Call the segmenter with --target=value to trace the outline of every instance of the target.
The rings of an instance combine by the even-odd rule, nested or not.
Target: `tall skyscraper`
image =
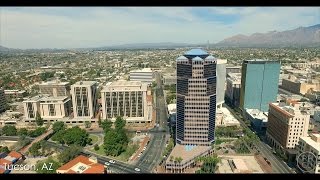
[[[168,157],[173,157],[167,159],[165,168],[166,172],[177,173],[182,173],[187,169],[194,166],[194,160],[198,157],[205,156],[213,152],[211,146],[214,142],[215,138],[214,133],[215,129],[216,107],[216,85],[217,81],[216,76],[216,67],[217,59],[207,53],[207,52],[200,49],[192,49],[176,59],[177,67],[177,109],[176,132],[176,145]],[[179,158],[183,160],[177,164],[172,161],[173,158]]]
[[[184,145],[211,145],[214,141],[215,116],[216,112],[216,81],[217,83],[216,74],[216,58],[210,55],[206,52],[200,49],[192,49],[184,54],[184,56],[177,58],[177,128],[177,143]]]
[[[243,62],[242,67],[241,87],[240,94],[240,108],[243,112],[246,109],[258,109],[261,111],[266,112],[268,111],[269,103],[276,102],[277,95],[278,91],[278,87],[280,68],[280,61],[273,61],[256,59],[254,60],[247,60]]]
[[[93,118],[95,117],[98,110],[97,97],[97,82],[93,81],[79,81],[71,86],[71,90],[73,109],[73,113],[75,118]]]

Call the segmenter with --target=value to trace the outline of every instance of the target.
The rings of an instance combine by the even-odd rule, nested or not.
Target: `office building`
[[[217,107],[221,108],[223,103],[224,103],[225,94],[226,80],[226,66],[227,60],[223,59],[217,59],[216,70],[217,83],[216,84],[216,101]]]
[[[106,85],[101,91],[102,115],[103,119],[109,119],[114,122],[118,116],[124,117],[128,124],[142,124],[151,122],[152,118],[152,105],[147,105],[147,84],[139,81],[132,81],[118,80],[120,81],[113,82]]]
[[[0,113],[5,111],[6,109],[6,100],[5,96],[4,91],[1,87],[0,89]]]
[[[246,109],[245,113],[244,114],[244,118],[250,121],[252,127],[257,131],[265,130],[267,128],[268,116],[267,112],[261,112],[260,110],[256,109]]]
[[[7,101],[11,100],[25,97],[27,93],[26,92],[25,90],[4,90],[4,94]]]
[[[266,136],[268,141],[274,148],[279,149],[284,151],[287,149],[294,149],[298,142],[300,137],[304,137],[308,135],[308,131],[310,115],[307,114],[299,110],[300,104],[295,102],[289,103],[290,102],[285,103],[281,102],[282,103],[270,103],[270,106],[268,116],[268,120]]]
[[[247,109],[257,109],[264,112],[267,112],[269,107],[269,103],[276,102],[277,98],[278,88],[279,75],[280,71],[280,65],[279,61],[273,61],[254,59],[256,60],[247,60],[243,62],[242,67],[241,87],[240,92],[240,108],[243,112]]]
[[[97,82],[93,81],[80,81],[78,82],[77,82],[71,86],[71,90],[73,109],[73,114],[74,118],[85,118],[89,119],[97,117],[96,116],[98,111],[97,96]]]
[[[298,161],[297,161],[300,167],[302,167],[303,157],[305,156],[299,156],[300,154],[305,153],[311,153],[315,156],[310,156],[311,158],[306,161],[303,161],[307,164],[303,164],[308,167],[309,167],[310,171],[309,169],[308,173],[320,174],[320,135],[318,134],[311,134],[311,136],[305,137],[300,137],[298,144],[296,147],[298,153],[297,155]]]
[[[174,158],[182,157],[182,161],[178,165],[176,164],[168,158],[166,161],[166,172],[175,172],[179,173],[183,172],[188,168],[194,165],[194,159],[200,156],[205,156],[213,152],[211,146],[214,142],[214,136],[216,112],[216,67],[217,59],[200,49],[192,49],[176,59],[177,67],[177,99],[176,140],[176,145],[171,153],[168,157],[172,156]]]
[[[226,82],[227,82],[226,89],[226,100],[231,104],[236,107],[239,107],[240,101],[240,97],[241,79],[241,73],[229,73]]]
[[[145,69],[137,70],[130,71],[130,81],[140,81],[144,83],[151,84],[153,80],[153,70],[152,72],[151,68],[143,68]]]
[[[41,84],[39,84],[40,94],[54,96],[52,97],[65,96],[70,96],[70,83],[68,82],[50,81],[49,82],[45,82]]]
[[[53,122],[58,120],[62,120],[63,118],[68,117],[71,113],[71,101],[69,97],[65,96],[55,97],[47,95],[40,95],[28,99],[24,101],[23,101],[25,120],[25,122],[33,122],[35,121],[37,112],[39,113],[41,118],[46,122]]]

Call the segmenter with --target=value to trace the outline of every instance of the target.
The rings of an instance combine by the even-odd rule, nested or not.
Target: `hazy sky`
[[[320,23],[320,7],[314,7],[83,7],[7,7],[5,8],[0,8],[0,45],[12,48],[69,48],[94,47],[134,43],[176,42],[191,43],[206,43],[208,39],[212,44],[234,35],[241,34],[249,35],[256,32],[262,33],[275,30],[280,31],[293,29],[302,26],[308,26]]]

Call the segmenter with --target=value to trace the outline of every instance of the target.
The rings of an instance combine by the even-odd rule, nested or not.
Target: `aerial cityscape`
[[[2,7],[0,14],[0,174],[253,174],[320,174],[320,7],[101,7]]]

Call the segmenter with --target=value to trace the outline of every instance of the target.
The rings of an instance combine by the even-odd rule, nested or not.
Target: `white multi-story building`
[[[267,134],[267,139],[271,144],[271,145],[277,149],[285,150],[288,149],[294,149],[298,142],[300,137],[306,137],[308,134],[308,129],[309,125],[310,115],[303,112],[299,110],[300,104],[298,103],[290,103],[292,104],[284,103],[270,103],[269,107],[268,120],[267,129],[266,136]]]
[[[240,97],[241,79],[241,73],[229,73],[226,82],[227,80],[226,93],[226,97],[229,102],[233,105],[237,107],[239,106],[240,101]]]
[[[44,95],[46,94],[54,97],[63,96],[69,96],[70,94],[70,83],[68,82],[50,81],[49,82],[45,82],[41,84],[39,84],[40,93]]]
[[[303,156],[300,155],[303,153],[309,152],[312,153],[314,156],[311,156],[312,158],[305,162],[308,163],[304,165],[309,166],[309,171],[307,172],[311,173],[320,174],[320,135],[318,134],[313,134],[309,137],[300,137],[298,145],[297,144],[296,148],[298,152],[297,156],[298,158],[298,162],[299,166],[303,165],[299,163],[303,162],[302,161]],[[315,155],[316,159],[314,159],[314,158]]]
[[[23,102],[24,110],[25,122],[33,122],[35,121],[37,112],[39,113],[41,118],[46,122],[51,122],[63,119],[64,118],[69,116],[71,112],[71,101],[69,97],[67,96],[58,96],[60,97],[47,96],[39,95],[41,96],[36,96],[31,98],[24,101]]]
[[[216,70],[217,81],[216,88],[216,96],[217,94],[216,101],[217,107],[221,108],[223,103],[226,101],[224,101],[225,95],[226,77],[226,66],[227,60],[225,59],[217,59]]]
[[[90,119],[94,118],[97,114],[98,109],[97,98],[97,82],[95,81],[79,81],[71,86],[71,91],[73,108],[73,112],[74,118],[85,118]]]
[[[151,68],[145,68],[141,70],[136,70],[130,71],[130,81],[142,81],[140,82],[151,84],[153,80],[153,70],[152,72]]]
[[[128,124],[146,123],[151,122],[152,110],[152,105],[148,105],[147,100],[147,84],[136,81],[132,81],[118,80],[120,81],[113,82],[106,85],[101,91],[102,115],[103,119],[109,119],[114,122],[118,116],[124,117]]]

